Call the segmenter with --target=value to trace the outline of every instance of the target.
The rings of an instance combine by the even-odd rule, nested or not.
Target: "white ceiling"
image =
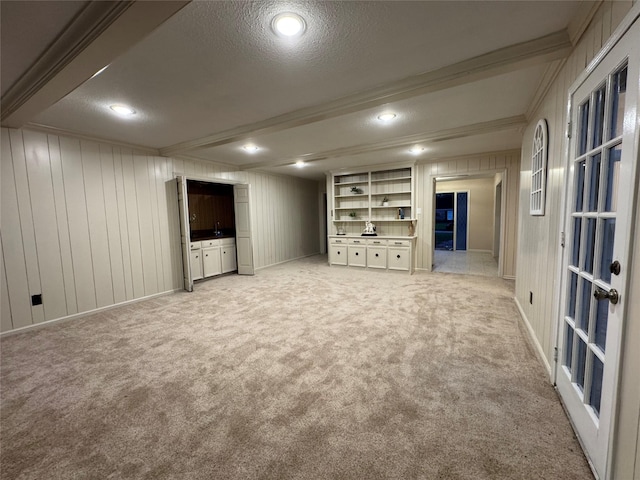
[[[114,60],[103,73],[87,81],[30,118],[30,123],[100,138],[158,149],[166,155],[185,155],[237,166],[321,179],[323,172],[336,168],[408,160],[407,147],[418,143],[426,148],[420,160],[520,147],[525,115],[548,68],[567,53],[567,26],[585,4],[578,1],[476,1],[414,2],[392,1],[359,2],[237,1],[190,3]],[[305,18],[308,30],[297,40],[276,37],[269,26],[273,16],[282,11],[294,11]],[[112,114],[107,106],[114,103],[129,103],[138,113],[126,121]],[[383,111],[394,111],[398,118],[384,126],[375,118]],[[250,141],[261,149],[250,155],[240,147]],[[298,159],[311,160],[303,169],[290,166]],[[23,42],[7,47],[14,52],[28,48]],[[3,33],[2,78],[5,82],[5,49]],[[6,68],[21,68],[13,62]]]

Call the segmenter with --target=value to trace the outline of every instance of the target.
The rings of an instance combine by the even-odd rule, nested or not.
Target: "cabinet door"
[[[222,269],[222,273],[225,273],[237,270],[236,249],[235,245],[224,245],[221,247]]]
[[[370,246],[367,250],[367,266],[370,268],[374,268],[387,269],[387,247]]]
[[[190,255],[191,279],[196,280],[203,278],[203,269],[201,255],[202,249],[190,250]]]
[[[212,247],[208,248],[202,249],[202,257],[203,271],[204,277],[208,277],[221,274],[222,272],[221,266],[220,247]]]
[[[349,245],[348,252],[348,265],[356,267],[366,267],[366,246],[359,246]]]
[[[410,248],[402,247],[388,247],[388,268],[391,270],[398,270],[409,271],[410,261]]]
[[[346,267],[348,261],[347,256],[347,246],[338,244],[330,244],[330,264],[337,265],[345,265]]]

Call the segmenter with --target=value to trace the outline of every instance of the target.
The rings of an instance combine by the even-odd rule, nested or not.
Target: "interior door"
[[[190,253],[190,237],[189,214],[188,208],[187,185],[185,176],[176,176],[178,194],[179,218],[181,237],[181,244],[183,263],[183,279],[184,289],[190,292],[193,292],[193,284],[191,268]]]
[[[622,328],[624,323],[629,262],[630,258],[632,215],[637,186],[638,138],[638,97],[640,22],[636,21],[626,34],[582,83],[574,87],[570,97],[572,133],[569,149],[569,184],[565,223],[568,241],[563,258],[562,313],[558,347],[559,353],[556,376],[557,387],[598,478],[608,478],[609,452],[615,415],[615,400]]]
[[[254,275],[253,249],[251,229],[250,206],[250,185],[246,184],[240,185],[234,185],[234,201],[236,225],[236,239],[238,267],[238,274],[247,275]]]

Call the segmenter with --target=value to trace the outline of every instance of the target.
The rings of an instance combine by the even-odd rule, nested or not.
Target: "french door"
[[[611,443],[621,339],[624,324],[633,213],[637,187],[636,174],[638,159],[638,95],[640,46],[640,21],[636,20],[616,44],[593,70],[570,92],[572,133],[569,148],[568,192],[565,223],[568,240],[563,260],[561,312],[556,379],[557,387],[596,475],[600,478],[607,478],[609,448]]]

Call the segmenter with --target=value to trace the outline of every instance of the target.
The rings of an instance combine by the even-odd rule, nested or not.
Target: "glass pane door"
[[[601,63],[572,94],[572,137],[570,141],[570,184],[566,215],[567,251],[564,256],[562,310],[556,383],[578,434],[598,475],[605,478],[618,361],[621,326],[624,316],[624,301],[627,274],[624,270],[628,257],[632,208],[626,200],[633,197],[636,186],[633,178],[638,158],[633,159],[635,125],[624,124],[625,110],[637,109],[638,92],[627,90],[627,79],[638,75],[638,59],[628,52],[637,49],[639,27],[637,21],[629,34],[603,59]]]

